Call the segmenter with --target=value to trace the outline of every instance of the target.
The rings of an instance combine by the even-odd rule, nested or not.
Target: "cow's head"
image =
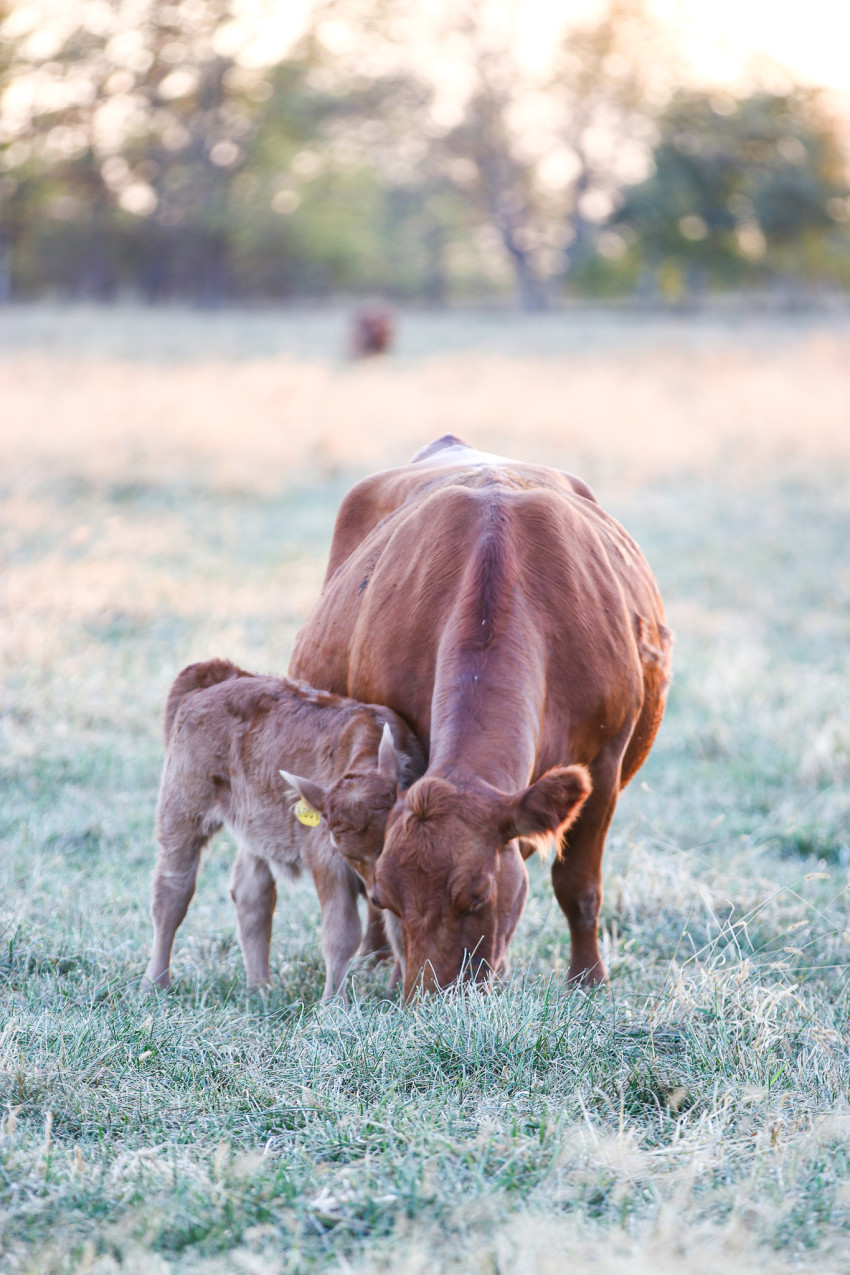
[[[397,800],[403,763],[394,747],[390,725],[384,724],[376,764],[373,768],[349,772],[327,788],[309,778],[298,776],[282,770],[280,773],[293,791],[325,820],[334,844],[348,864],[361,877],[369,893],[374,889],[375,865],[382,850],[388,816]]]
[[[383,853],[378,859],[370,892],[373,902],[397,915],[402,923],[405,961],[405,997],[418,990],[445,987],[463,977],[483,982],[500,967],[524,905],[529,883],[517,838],[538,839],[561,835],[576,818],[592,787],[584,766],[555,767],[530,786],[508,794],[480,781],[471,788],[459,788],[442,778],[425,776],[398,799],[387,822]]]

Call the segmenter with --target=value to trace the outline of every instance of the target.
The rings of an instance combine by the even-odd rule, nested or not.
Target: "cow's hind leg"
[[[621,745],[615,750],[610,747],[603,752],[591,768],[592,790],[576,822],[565,835],[559,858],[552,864],[552,883],[557,900],[569,923],[571,938],[571,957],[568,975],[570,981],[586,986],[593,986],[606,982],[607,975],[598,945],[598,919],[602,901],[602,859],[606,835],[615,807],[620,785],[620,763],[622,751]]]
[[[270,951],[273,917],[277,897],[274,877],[266,861],[240,847],[234,866],[230,892],[236,908],[239,938],[245,966],[247,983],[250,989],[270,984]]]
[[[199,831],[196,821],[173,819],[164,814],[159,821],[160,852],[154,872],[151,910],[154,928],[152,951],[142,982],[143,991],[155,985],[164,988],[170,987],[170,958],[176,930],[184,919],[195,889],[201,851],[215,829]]]

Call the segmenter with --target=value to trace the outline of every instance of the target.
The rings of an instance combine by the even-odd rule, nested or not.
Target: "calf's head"
[[[384,724],[376,764],[373,768],[352,771],[326,787],[311,779],[280,771],[289,786],[325,820],[334,844],[348,864],[362,879],[370,896],[374,888],[375,865],[382,850],[388,816],[397,800],[403,762],[395,751],[390,726]]]
[[[576,818],[591,789],[590,779],[584,766],[555,767],[530,786],[508,794],[480,781],[471,789],[459,789],[443,778],[425,776],[398,799],[387,821],[383,852],[377,861],[370,893],[375,903],[400,917],[404,945],[406,998],[418,989],[445,987],[461,978],[482,982],[499,969],[525,903],[528,886],[527,872],[517,845],[517,838],[540,839],[562,834]]]

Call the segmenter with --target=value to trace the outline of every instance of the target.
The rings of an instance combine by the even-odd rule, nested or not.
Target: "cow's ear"
[[[389,723],[384,723],[378,754],[378,773],[396,787],[399,783],[401,767],[399,755],[396,751]]]
[[[308,779],[280,770],[280,774],[292,790],[310,807],[321,814],[325,813],[325,808],[326,791],[318,784]]]
[[[586,768],[580,765],[566,767],[554,767],[533,784],[506,798],[500,816],[500,833],[505,843],[517,837],[532,838],[551,835],[558,836],[565,832],[577,817],[591,790],[590,776]]]

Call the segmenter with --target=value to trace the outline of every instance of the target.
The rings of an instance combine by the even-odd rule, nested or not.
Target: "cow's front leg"
[[[246,971],[246,978],[249,989],[267,986],[270,982],[270,951],[273,916],[277,897],[274,877],[266,861],[240,847],[234,866],[230,892],[236,908],[239,939]]]
[[[326,1002],[341,992],[351,961],[361,942],[362,926],[358,909],[359,879],[336,854],[332,859],[314,865],[314,878],[322,912],[321,943],[326,966],[326,980],[322,998]]]
[[[571,957],[568,974],[569,981],[584,986],[594,986],[607,982],[607,975],[598,944],[598,922],[602,899],[602,859],[607,831],[615,808],[620,785],[620,766],[624,743],[612,740],[590,769],[592,790],[575,823],[566,833],[559,858],[552,865],[552,883],[557,900],[568,921],[571,937]]]

